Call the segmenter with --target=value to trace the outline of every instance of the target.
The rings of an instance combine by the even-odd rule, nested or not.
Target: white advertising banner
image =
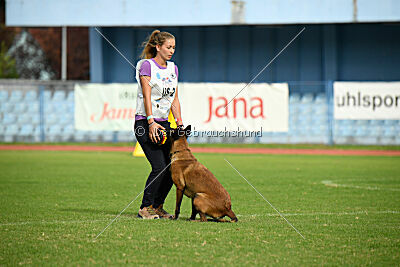
[[[134,119],[135,113],[137,89],[137,84],[75,84],[75,128],[79,130],[103,130],[116,131],[131,130]]]
[[[288,85],[284,83],[276,84],[252,84],[246,87],[246,83],[180,83],[178,87],[178,93],[181,104],[183,121],[185,125],[191,124],[194,129],[200,131],[251,131],[278,132],[288,132]]]
[[[341,119],[366,120],[388,120],[392,119],[396,120],[400,120],[400,82],[334,82],[334,119]]]
[[[247,85],[243,83],[180,83],[178,87],[178,93],[181,105],[182,118],[185,125],[191,124],[193,129],[199,131],[248,131],[283,132],[288,131],[288,84],[252,84],[248,86],[237,96],[235,95]],[[75,128],[81,130],[131,130],[134,119],[136,104],[137,84],[76,84],[75,89]]]

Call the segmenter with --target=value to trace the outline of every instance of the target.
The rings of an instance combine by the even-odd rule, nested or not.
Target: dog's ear
[[[178,138],[178,129],[171,129],[169,132],[169,136],[174,140]]]
[[[191,125],[189,125],[185,128],[184,132],[185,130],[185,135],[186,137],[190,135],[191,131]]]

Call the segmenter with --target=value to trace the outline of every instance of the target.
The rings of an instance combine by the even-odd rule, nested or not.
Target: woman
[[[170,158],[169,159],[170,145],[167,143],[159,145],[160,137],[157,131],[170,129],[170,124],[168,120],[170,108],[176,120],[178,127],[183,127],[181,113],[177,90],[178,78],[178,70],[176,65],[170,60],[175,51],[175,39],[173,35],[167,32],[161,32],[155,29],[144,44],[144,48],[141,57],[144,58],[137,63],[136,72],[136,79],[138,83],[138,91],[136,112],[135,119],[135,135],[144,152],[152,168],[147,180],[141,206],[138,213],[138,217],[146,219],[168,218],[172,220],[172,216],[163,209],[163,204],[173,184],[169,168]]]

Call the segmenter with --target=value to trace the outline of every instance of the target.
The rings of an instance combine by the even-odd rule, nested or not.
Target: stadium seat
[[[394,126],[386,126],[383,130],[383,131],[382,135],[386,137],[392,137],[392,136],[394,137],[399,134],[396,133],[396,127]]]
[[[307,115],[301,114],[300,113],[297,119],[297,125],[302,127],[307,126],[309,126],[311,123],[313,119],[310,115],[311,114],[305,114]]]
[[[3,117],[2,123],[5,125],[8,125],[15,124],[17,120],[17,116],[15,114],[9,113],[5,113]]]
[[[339,133],[339,136],[347,136],[345,137],[353,136],[355,132],[353,128],[349,127],[348,127],[341,129]]]
[[[14,105],[16,104],[7,102],[6,103],[2,103],[0,106],[0,112],[3,113],[9,113],[13,112],[14,108]]]
[[[279,144],[286,143],[288,142],[288,138],[290,138],[287,134],[277,133],[263,133],[263,135],[259,140],[260,143],[275,143]],[[252,139],[250,138],[249,138],[250,140]]]
[[[20,114],[24,113],[26,111],[27,107],[25,103],[23,102],[19,102],[21,103],[16,103],[14,107],[13,113]]]
[[[324,104],[314,104],[312,107],[312,113],[315,114],[327,114],[328,112],[328,106]]]
[[[398,135],[395,139],[394,144],[395,145],[400,145],[400,138]]]
[[[62,141],[70,141],[72,138],[74,134],[74,126],[72,125],[68,125],[63,128],[62,135],[61,134]]]
[[[62,130],[60,125],[56,124],[54,125],[52,125],[47,128],[46,131],[45,136],[46,134],[46,140],[51,141],[49,142],[61,141]]]
[[[303,95],[301,99],[301,103],[303,104],[307,104],[313,102],[313,94],[311,93],[307,93]]]
[[[312,111],[312,105],[302,104],[304,105],[300,105],[299,108],[298,113],[304,115],[302,116],[307,115],[311,115]]]
[[[37,101],[38,99],[38,95],[37,91],[31,90],[26,92],[24,97],[24,101],[30,103],[28,102]]]
[[[50,115],[45,116],[45,117],[44,121],[46,126],[50,126],[56,124],[57,124],[58,120],[57,115],[53,113],[48,114]]]
[[[38,126],[40,123],[40,115],[37,113],[33,113],[35,114],[30,114],[31,118],[31,123],[36,126]]]
[[[368,136],[377,137],[381,136],[382,132],[382,130],[380,129],[381,128],[376,127],[368,129],[367,134]]]
[[[54,102],[52,103],[53,107],[53,109],[56,113],[63,114],[67,113],[69,108],[68,102],[64,101],[57,101],[59,102]]]
[[[315,98],[314,103],[319,104],[325,103],[327,102],[326,95],[323,93],[319,93]]]
[[[333,135],[336,136],[340,136],[341,134],[341,129],[338,127],[333,127]]]
[[[368,134],[368,132],[366,126],[360,126],[356,128],[355,131],[355,136],[359,136],[357,137],[363,136],[367,136]]]
[[[17,103],[21,101],[22,101],[23,95],[22,91],[18,90],[14,90],[13,92],[12,90],[10,97],[8,101],[12,103]]]
[[[54,111],[52,102],[45,102],[44,105],[44,114],[52,114]]]
[[[73,114],[75,109],[75,105],[74,102],[68,102],[67,105],[67,111],[68,113],[72,113]]]
[[[396,125],[394,126],[395,128],[396,136],[399,136],[400,138],[400,125]]]
[[[310,134],[310,135],[315,136],[321,136],[326,134],[325,130],[327,129],[321,126],[320,127],[316,126],[313,126],[315,127],[311,127]]]
[[[132,131],[119,131],[117,137],[117,141],[122,142],[129,142],[133,141],[133,135]]]
[[[313,117],[313,121],[318,124],[323,124],[327,126],[328,126],[329,122],[329,117],[326,115],[317,115]]]
[[[289,118],[289,125],[296,125],[298,120],[298,116],[293,114],[294,115],[290,115]]]
[[[74,124],[74,114],[72,113],[67,112],[63,114],[62,117],[70,124]]]
[[[32,125],[28,125],[30,124],[22,126],[19,134],[17,138],[17,141],[30,142],[39,142],[40,140],[40,129],[39,127],[35,127]]]
[[[17,124],[21,125],[22,126],[27,124],[31,124],[32,122],[32,118],[30,114],[28,113],[24,113],[19,115],[18,114]]]
[[[8,99],[8,91],[4,90],[0,90],[0,103],[3,103],[7,101]]]
[[[2,136],[4,134],[6,126],[5,128],[5,125],[1,124],[0,124],[0,136]]]
[[[290,105],[297,103],[299,103],[301,98],[300,95],[301,94],[295,93],[291,94],[289,96],[289,101]]]
[[[68,92],[67,101],[70,102],[74,102],[75,101],[74,92],[75,91],[70,91]]]
[[[58,122],[61,126],[66,127],[68,125],[72,124],[69,116],[66,116],[62,114],[57,114],[58,116]]]
[[[65,99],[65,91],[59,90],[57,91],[55,91],[52,99],[54,102],[58,102],[66,100]]]
[[[88,141],[93,142],[97,142],[101,140],[102,132],[103,131],[89,131],[87,135]]]
[[[23,136],[28,136],[33,135],[34,131],[34,129],[33,125],[30,124],[26,124],[21,126],[20,135]]]
[[[87,135],[88,135],[87,131],[75,130],[73,135],[73,139],[78,142],[88,141],[86,140],[88,140]]]
[[[113,131],[103,131],[102,134],[102,140],[105,142],[112,142],[114,140],[114,136]]]
[[[369,125],[369,121],[367,120],[359,120],[355,121],[355,126],[358,126],[356,127],[361,126],[365,126]]]
[[[347,128],[352,127],[354,123],[353,122],[352,120],[336,120],[335,123],[335,125],[339,126],[339,128]]]
[[[397,124],[397,121],[395,120],[384,120],[383,123],[384,126],[393,126]]]
[[[381,120],[370,120],[369,123],[370,126],[378,126],[383,125],[383,121]]]
[[[29,103],[27,106],[27,113],[32,114],[40,113],[39,112],[40,107],[39,102],[35,101],[36,102]]]
[[[299,109],[299,105],[295,104],[291,104],[290,106],[289,104],[289,115],[296,114],[298,113]]]
[[[13,125],[8,125],[4,133],[4,141],[7,142],[12,142],[16,140],[16,137],[19,131],[19,126],[15,124],[11,124]]]
[[[48,90],[45,90],[43,93],[43,99],[45,103],[50,102],[52,97],[52,92]]]

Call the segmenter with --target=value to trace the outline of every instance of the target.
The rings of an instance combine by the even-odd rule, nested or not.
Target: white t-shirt
[[[156,118],[168,118],[169,113],[173,99],[174,101],[177,85],[178,85],[177,76],[175,72],[175,64],[171,61],[167,61],[167,68],[161,70],[151,59],[143,59],[138,62],[136,68],[136,79],[138,83],[137,100],[136,111],[136,115],[147,116],[145,111],[144,104],[143,91],[141,86],[140,79],[139,71],[143,62],[148,61],[151,67],[151,77],[149,83],[151,91],[152,115]]]

